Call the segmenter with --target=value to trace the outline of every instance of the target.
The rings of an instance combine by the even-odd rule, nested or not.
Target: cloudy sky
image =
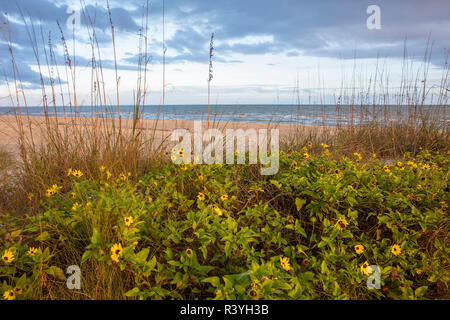
[[[446,53],[450,47],[450,0],[327,0],[313,1],[291,0],[165,0],[166,104],[207,104],[207,86],[209,61],[209,40],[213,31],[215,35],[211,103],[269,103],[304,103],[325,101],[330,102],[343,86],[349,92],[354,86],[361,90],[374,78],[378,64],[378,78],[385,77],[394,91],[399,86],[405,49],[412,65],[408,77],[415,78],[428,43],[432,50],[428,82],[438,84],[441,78]],[[106,0],[73,0],[0,0],[0,105],[11,105],[6,78],[12,90],[14,85],[8,41],[10,33],[13,52],[29,105],[42,105],[39,70],[36,54],[40,60],[45,83],[49,83],[50,73],[55,78],[59,73],[64,89],[70,81],[66,76],[64,49],[57,23],[61,26],[67,41],[67,48],[71,55],[75,48],[76,82],[79,104],[90,104],[91,80],[91,49],[86,21],[87,14],[95,23],[108,97],[111,102],[115,100],[114,58]],[[122,104],[131,104],[136,87],[139,52],[139,33],[146,0],[109,0],[116,34],[116,49],[120,80],[120,100]],[[161,104],[162,80],[163,25],[162,20],[163,0],[152,0],[149,9],[148,74],[149,104]],[[366,11],[371,4],[380,7],[380,29],[368,29],[367,21],[373,14]],[[47,69],[45,53],[49,54],[48,42],[51,42],[56,66]],[[69,28],[68,23],[80,16],[80,25]],[[37,53],[30,43],[30,38],[37,43]]]

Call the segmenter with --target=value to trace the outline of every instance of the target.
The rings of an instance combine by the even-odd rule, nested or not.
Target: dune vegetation
[[[135,178],[129,173],[113,174],[103,165],[90,178],[77,168],[61,173],[69,179],[68,184],[50,183],[39,201],[39,214],[20,217],[5,214],[1,215],[2,260],[0,268],[1,290],[6,298],[91,299],[149,298],[156,299],[394,299],[448,298],[448,280],[449,197],[448,186],[449,158],[422,151],[416,158],[407,154],[399,161],[389,164],[373,155],[356,154],[333,161],[327,145],[322,144],[323,151],[317,156],[311,156],[307,145],[299,152],[281,153],[279,173],[274,176],[260,176],[257,165],[176,165],[170,162],[158,165],[146,174]],[[78,264],[82,271],[82,290],[66,290],[65,267]],[[373,265],[379,267],[382,283],[380,290],[367,290],[366,282]],[[36,202],[35,194],[29,193],[28,202]]]

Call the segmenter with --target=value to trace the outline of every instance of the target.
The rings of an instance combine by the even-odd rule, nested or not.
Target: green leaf
[[[422,286],[418,288],[417,288],[414,293],[416,298],[420,298],[424,295],[428,288],[428,286]]]
[[[295,200],[296,208],[297,206],[297,211],[300,211],[303,206],[306,202],[306,200],[300,198],[296,198]]]
[[[135,258],[138,263],[140,264],[145,263],[147,258],[149,254],[149,250],[148,248],[144,248],[138,253],[137,253]]]
[[[218,288],[221,285],[219,277],[215,276],[213,277],[206,278],[202,280],[201,281],[201,282],[205,282],[209,283],[214,287]]]
[[[314,280],[314,273],[310,271],[305,272],[301,273],[301,277],[303,281],[310,281]]]
[[[171,292],[167,290],[159,287],[153,287],[152,290],[160,296],[163,297],[170,293]]]
[[[144,276],[149,276],[151,273],[155,268],[157,261],[155,256],[153,256],[147,263],[145,268],[144,269]]]
[[[90,250],[88,250],[84,252],[82,257],[81,260],[81,264],[82,264],[88,260],[92,255],[92,251]]]
[[[46,273],[60,280],[65,281],[66,279],[66,277],[62,269],[56,266],[51,266],[46,270],[45,271]]]
[[[270,184],[271,183],[277,187],[279,190],[282,186],[283,185],[279,182],[275,180],[270,180]]]
[[[327,242],[323,240],[321,240],[318,244],[318,248],[321,248],[326,246],[327,244]]]
[[[327,274],[328,272],[327,264],[324,259],[321,264],[321,273],[323,274]]]
[[[96,228],[93,229],[93,234],[91,238],[91,243],[90,247],[93,248],[99,247],[101,239],[100,234]]]
[[[306,232],[305,231],[300,225],[299,221],[297,220],[295,223],[295,231],[296,233],[301,235],[306,238],[307,236]]]
[[[130,297],[134,297],[138,296],[140,292],[139,288],[136,287],[132,289],[125,293],[125,296]]]
[[[38,241],[44,241],[49,239],[50,237],[49,233],[46,231],[42,232],[36,239]]]

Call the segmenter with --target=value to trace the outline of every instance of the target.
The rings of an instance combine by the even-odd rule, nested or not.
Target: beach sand
[[[0,148],[10,153],[18,155],[19,149],[20,127],[18,124],[20,120],[23,124],[24,136],[26,136],[29,142],[33,141],[36,146],[46,142],[46,138],[45,130],[47,121],[52,122],[52,128],[57,124],[62,133],[66,129],[70,131],[74,128],[85,128],[87,132],[89,129],[104,130],[104,132],[111,132],[113,126],[117,132],[120,124],[122,132],[131,134],[133,127],[133,119],[111,119],[48,117],[32,116],[28,117],[24,116],[17,118],[14,116],[0,116]],[[235,122],[210,122],[209,127],[221,130],[225,134],[225,129],[279,129],[280,140],[299,133],[307,135],[312,132],[317,133],[326,133],[334,130],[336,128],[323,126],[290,124]],[[165,120],[164,123],[160,120],[140,120],[138,128],[143,129],[144,134],[154,137],[155,145],[159,145],[162,140],[169,141],[171,133],[176,129],[185,129],[192,133],[194,132],[194,121],[178,120]],[[203,133],[208,127],[208,121],[202,121]],[[32,132],[33,140],[29,139],[31,138],[30,130]]]

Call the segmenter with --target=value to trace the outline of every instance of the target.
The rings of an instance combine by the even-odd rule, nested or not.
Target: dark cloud
[[[422,56],[426,50],[428,36],[432,39],[435,53],[439,56],[436,61],[442,61],[442,55],[445,49],[450,47],[450,38],[448,37],[450,2],[446,0],[423,1],[419,0],[375,1],[332,0],[312,1],[285,0],[276,2],[271,0],[240,1],[236,0],[210,1],[194,0],[187,2],[181,1],[171,1],[167,13],[171,20],[182,26],[187,25],[171,39],[171,43],[176,49],[182,46],[184,50],[197,49],[201,40],[205,46],[208,41],[207,36],[199,37],[199,32],[188,25],[202,25],[204,31],[216,31],[216,37],[226,44],[215,47],[217,54],[258,54],[284,52],[289,56],[306,55],[347,58],[373,58],[378,56],[393,57],[402,57],[405,40],[410,54],[416,57]],[[381,20],[382,28],[378,30],[369,30],[366,26],[366,21],[369,16],[366,12],[367,7],[374,4],[381,8]],[[252,44],[238,43],[231,46],[225,41],[250,36],[268,36],[274,37],[272,42]],[[191,9],[187,15],[182,9],[185,4]]]
[[[421,60],[426,49],[428,36],[433,48],[432,62],[442,66],[444,52],[450,48],[449,27],[450,0],[398,0],[394,1],[382,0],[325,0],[317,1],[295,0],[217,0],[213,1],[197,0],[166,0],[166,22],[177,26],[175,33],[166,39],[167,54],[166,63],[190,62],[207,63],[209,58],[209,43],[211,32],[215,32],[217,43],[215,47],[215,62],[239,62],[232,57],[236,54],[253,55],[272,53],[282,53],[290,57],[302,55],[351,59],[355,58],[402,57],[404,52],[405,38],[409,55]],[[50,33],[55,40],[60,38],[56,20],[60,21],[62,29],[69,34],[64,21],[71,15],[67,11],[68,5],[79,1],[60,1],[56,4],[48,0],[0,0],[0,9],[2,13],[7,11],[14,21],[10,23],[13,40],[23,73],[31,81],[36,81],[36,74],[28,67],[34,60],[25,26],[20,22],[20,7],[25,15],[44,28],[46,37]],[[115,29],[118,34],[138,33],[145,0],[110,0]],[[109,20],[105,1],[99,1],[96,7],[91,0],[86,7],[81,22],[86,22],[84,18],[89,17],[99,31],[97,35],[100,45],[110,45]],[[367,6],[380,5],[382,26],[380,30],[369,30],[366,26]],[[160,28],[162,9],[162,0],[150,1],[150,31]],[[137,59],[137,48],[129,48],[130,54],[118,64],[120,69],[134,70]],[[161,63],[162,44],[153,40],[149,45],[151,63]],[[255,43],[234,40],[262,36],[270,37],[271,41]],[[0,47],[0,61],[5,67],[9,54],[3,43]],[[80,64],[88,65],[91,60],[87,57],[76,58]],[[113,61],[104,60],[104,68],[114,67]],[[63,63],[65,58],[57,55],[57,60]]]
[[[71,40],[72,30],[69,30],[66,24],[67,19],[73,14],[73,10],[67,10],[72,2],[66,2],[70,5],[64,4],[59,6],[49,1],[21,0],[12,1],[6,0],[0,0],[0,59],[2,76],[0,82],[4,81],[4,74],[9,81],[15,77],[12,67],[11,56],[9,51],[8,40],[11,35],[14,57],[17,63],[17,69],[16,76],[20,75],[21,79],[28,88],[37,88],[41,83],[40,73],[31,69],[31,65],[36,65],[38,61],[46,67],[49,56],[49,42],[54,46],[61,45],[61,31],[58,26],[58,22],[67,41]],[[97,6],[87,5],[79,15],[81,25],[84,29],[87,24],[94,25],[97,30],[97,39],[100,44],[111,42],[109,15],[106,6]],[[134,19],[128,11],[119,7],[112,7],[111,12],[114,26],[118,33],[129,32],[137,33],[139,28]],[[78,55],[76,57],[77,65],[84,66],[91,65],[91,58]],[[66,59],[59,51],[55,50],[55,60],[58,65],[64,65]],[[110,60],[102,60],[102,66],[106,68],[114,68],[114,62]],[[120,65],[121,69],[127,69],[136,70],[136,67],[130,67],[126,65]],[[51,79],[43,75],[44,84],[49,84]],[[55,81],[59,81],[55,75]],[[37,49],[36,53],[33,49]]]

